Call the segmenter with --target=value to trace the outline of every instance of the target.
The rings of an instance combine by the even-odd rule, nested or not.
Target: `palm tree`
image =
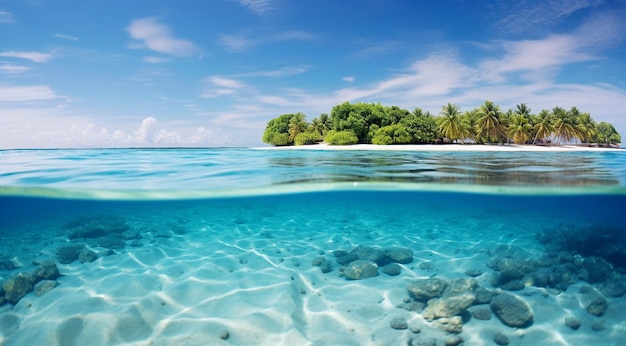
[[[466,137],[470,139],[476,143],[478,142],[478,137],[476,131],[476,127],[478,116],[478,109],[474,109],[465,112],[460,116],[463,127],[466,131]]]
[[[576,120],[576,128],[581,136],[580,138],[582,143],[590,143],[592,139],[596,136],[597,131],[597,127],[595,121],[591,117],[590,113],[581,113]]]
[[[460,114],[460,108],[454,104],[448,103],[447,105],[442,107],[441,113],[442,117],[439,122],[439,129],[443,136],[453,141],[460,139],[465,139],[467,132],[461,121]]]
[[[502,115],[500,108],[491,101],[487,100],[478,110],[479,117],[476,125],[476,129],[478,136],[497,140],[506,136],[506,128],[501,123],[500,119]]]
[[[325,136],[328,131],[328,129],[324,123],[320,118],[314,118],[307,129],[307,131],[318,133],[323,136]]]
[[[528,119],[530,117],[531,113],[531,109],[528,107],[527,107],[525,103],[521,103],[517,105],[516,106],[515,114],[520,115]]]
[[[539,139],[543,143],[554,131],[554,127],[552,122],[553,120],[552,114],[548,110],[544,109],[537,115],[535,122],[533,129],[534,129],[535,133],[533,144],[536,144]]]
[[[302,113],[297,113],[292,116],[289,122],[289,128],[288,130],[290,141],[293,142],[296,136],[300,133],[305,132],[308,126],[307,122],[305,120],[305,115]]]
[[[581,136],[576,128],[576,120],[575,116],[577,109],[573,107],[574,112],[570,111],[569,112],[564,109],[560,107],[554,107],[552,112],[554,119],[554,137],[556,143],[560,144],[564,141],[569,142],[576,139]]]
[[[531,134],[532,127],[527,118],[523,115],[519,114],[517,115],[513,115],[508,130],[508,134],[513,140],[514,144],[522,144],[526,143],[529,139]]]
[[[331,130],[333,126],[333,122],[332,120],[327,113],[321,113],[319,117],[319,120],[325,125],[328,130]]]

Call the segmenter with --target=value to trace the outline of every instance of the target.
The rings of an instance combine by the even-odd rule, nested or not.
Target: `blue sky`
[[[490,99],[506,110],[524,101],[535,113],[544,108],[576,106],[598,121],[609,121],[626,137],[626,20],[626,0],[463,1],[297,0],[124,1],[86,0],[0,0],[0,148],[63,147],[195,146],[258,146],[267,121],[283,113],[304,112],[309,120],[343,102],[379,102],[412,110],[416,106],[438,115],[443,105],[451,101],[467,111]]]

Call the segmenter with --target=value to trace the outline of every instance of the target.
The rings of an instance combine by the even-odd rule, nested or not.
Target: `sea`
[[[153,149],[92,149],[0,150],[0,345],[507,345],[624,345],[626,334],[626,150],[532,152],[279,150],[263,148],[157,148]],[[499,307],[495,296],[510,300]],[[417,289],[433,293],[425,298]]]

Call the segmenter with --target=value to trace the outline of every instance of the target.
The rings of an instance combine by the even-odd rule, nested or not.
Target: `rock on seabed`
[[[531,325],[534,319],[534,315],[528,303],[519,297],[508,293],[499,293],[492,298],[490,306],[495,315],[506,325],[512,327],[527,327]]]
[[[378,275],[378,265],[374,262],[370,260],[357,260],[352,262],[345,268],[344,273],[345,277],[349,279],[356,280],[364,279],[376,276]]]

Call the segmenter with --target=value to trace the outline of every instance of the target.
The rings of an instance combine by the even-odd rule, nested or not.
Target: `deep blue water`
[[[0,236],[2,240],[1,261],[25,256],[25,252],[41,252],[42,248],[66,241],[65,223],[82,218],[112,216],[124,218],[135,229],[147,233],[164,225],[174,230],[180,228],[182,237],[208,229],[251,248],[261,239],[281,243],[281,232],[308,240],[312,252],[333,249],[329,244],[380,246],[401,246],[421,239],[449,244],[458,241],[460,249],[491,241],[544,249],[546,232],[561,236],[565,232],[581,232],[586,237],[594,233],[610,242],[626,242],[626,151],[596,152],[433,152],[311,151],[232,149],[94,149],[90,150],[0,150]],[[24,338],[18,334],[0,335],[0,343],[17,344]],[[0,282],[22,270],[0,266]],[[599,255],[591,249],[567,249],[586,256]],[[442,276],[459,274],[451,267],[437,273]],[[619,253],[611,259],[616,270],[622,263]],[[135,250],[127,244],[120,252]],[[0,315],[9,313],[6,302]]]

